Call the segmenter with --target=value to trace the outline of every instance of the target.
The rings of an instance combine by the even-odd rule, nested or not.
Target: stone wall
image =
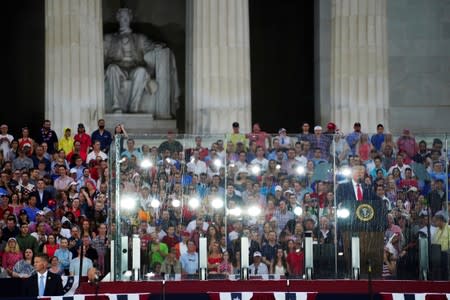
[[[450,0],[390,0],[387,3],[387,16],[389,67],[390,123],[391,131],[399,133],[403,128],[410,128],[413,132],[437,132],[450,131],[449,120],[450,112]]]

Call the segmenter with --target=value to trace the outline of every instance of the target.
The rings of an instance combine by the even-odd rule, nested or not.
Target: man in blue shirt
[[[101,150],[106,153],[108,153],[112,140],[112,136],[110,132],[106,130],[105,129],[105,121],[104,119],[100,119],[99,121],[98,119],[98,129],[91,133],[91,140],[94,141],[99,141],[101,145]]]
[[[356,153],[356,145],[361,135],[361,125],[359,122],[355,122],[354,125],[354,131],[347,136],[346,140],[351,150],[353,155],[357,154]]]
[[[196,274],[198,271],[198,254],[196,251],[196,247],[193,241],[189,240],[187,244],[188,250],[188,251],[180,256],[180,260],[182,268],[182,273],[185,274]]]
[[[382,142],[383,144],[385,136],[384,133],[384,127],[382,124],[378,124],[377,127],[377,133],[373,135],[372,134],[371,141],[372,144],[379,153],[381,150]]]

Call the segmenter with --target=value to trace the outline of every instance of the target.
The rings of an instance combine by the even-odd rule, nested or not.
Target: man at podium
[[[353,271],[351,265],[351,238],[354,236],[359,237],[360,245],[360,268],[359,273],[361,277],[366,278],[370,272],[373,278],[380,278],[381,274],[383,258],[383,241],[385,222],[385,210],[382,202],[376,195],[372,186],[364,183],[365,170],[364,166],[358,165],[352,167],[352,174],[349,180],[338,185],[336,192],[336,198],[340,211],[347,210],[348,214],[337,214],[341,216],[338,220],[338,229],[341,234],[343,247],[342,252],[344,256],[344,274],[351,274]]]

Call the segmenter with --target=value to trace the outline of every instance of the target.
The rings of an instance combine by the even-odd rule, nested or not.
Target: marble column
[[[45,98],[46,102],[45,113],[46,118],[52,121],[52,127],[60,136],[64,127],[69,127],[76,130],[77,123],[84,123],[87,131],[91,131],[97,127],[97,119],[102,117],[104,110],[104,90],[102,20],[102,0],[45,0],[46,20],[46,83]]]
[[[386,0],[332,0],[331,41],[331,82],[330,86],[331,92],[331,117],[334,122],[347,133],[353,130],[353,123],[357,121],[361,122],[363,132],[375,132],[377,123],[382,123],[388,128],[389,113],[387,43],[386,14]]]
[[[248,0],[189,0],[187,7],[187,75],[186,115],[186,132],[195,134],[224,133],[231,131],[232,123],[236,121],[241,124],[241,132],[249,132],[251,123],[250,70],[249,25],[249,15]]]

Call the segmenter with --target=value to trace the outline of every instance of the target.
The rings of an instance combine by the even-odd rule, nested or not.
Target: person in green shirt
[[[38,253],[38,243],[37,239],[29,234],[29,224],[27,223],[23,223],[20,227],[20,233],[16,238],[18,244],[21,251],[23,252],[27,249],[32,249],[34,253]]]
[[[167,245],[166,244],[159,241],[159,238],[155,231],[151,235],[152,239],[150,247],[150,264],[152,268],[154,267],[156,263],[158,263],[162,264],[168,254],[169,250]]]

